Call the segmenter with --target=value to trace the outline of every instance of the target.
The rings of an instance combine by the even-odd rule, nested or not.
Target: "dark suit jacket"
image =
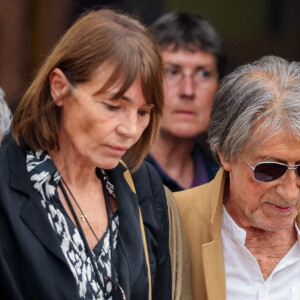
[[[13,140],[0,149],[0,298],[13,300],[28,299],[58,300],[63,299],[79,299],[75,280],[66,262],[53,230],[40,203],[40,194],[34,190],[26,169],[25,158],[25,145],[17,146]],[[141,234],[138,207],[140,205],[143,217],[148,247],[152,281],[152,291],[153,299],[171,299],[171,270],[168,243],[169,235],[168,214],[164,190],[158,175],[148,164],[143,164],[139,170],[132,176],[134,182],[136,193],[130,188],[123,174],[129,171],[120,163],[115,169],[108,171],[110,178],[115,184],[115,189],[118,206],[120,224],[119,228],[118,263],[115,267],[119,274],[119,281],[126,294],[128,300],[148,299],[148,289],[147,270]],[[113,299],[119,299],[118,295]]]

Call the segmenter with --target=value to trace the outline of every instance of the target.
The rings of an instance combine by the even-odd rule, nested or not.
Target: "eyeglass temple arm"
[[[242,153],[241,157],[242,156],[244,160],[251,169],[254,170],[255,168],[256,167],[252,166],[244,156]]]
[[[294,165],[289,165],[281,163],[276,163],[279,164],[283,165],[287,167],[287,169],[294,170],[296,170],[299,165],[300,167],[300,164]],[[244,156],[242,153],[241,157],[242,156],[244,160],[251,169],[253,170],[256,168],[250,164]],[[272,163],[270,162],[263,162],[266,163]]]

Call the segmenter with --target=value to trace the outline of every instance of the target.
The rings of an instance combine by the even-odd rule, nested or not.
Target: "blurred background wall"
[[[299,60],[300,54],[300,0],[294,0],[169,0],[0,0],[0,86],[6,91],[6,98],[11,108],[14,109],[44,58],[59,38],[78,16],[87,9],[106,6],[117,8],[130,13],[138,17],[146,24],[150,24],[162,14],[171,10],[199,13],[209,20],[222,36],[226,52],[229,59],[228,72],[240,64],[257,59],[262,56],[271,54],[281,56],[290,60]]]

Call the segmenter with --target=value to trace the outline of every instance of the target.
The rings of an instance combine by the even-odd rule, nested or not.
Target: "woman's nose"
[[[120,134],[129,138],[133,138],[136,136],[137,132],[137,117],[132,114],[128,116],[124,118],[123,118],[122,122],[117,126],[117,132]]]
[[[181,95],[186,97],[188,98],[192,98],[194,95],[194,89],[195,91],[194,83],[195,85],[192,75],[185,75],[182,79],[180,83],[179,82],[180,87],[180,91]]]

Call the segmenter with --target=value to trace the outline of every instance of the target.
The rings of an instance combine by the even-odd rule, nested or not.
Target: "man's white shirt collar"
[[[300,294],[300,232],[298,226],[295,221],[295,227],[297,232],[298,240],[285,256],[280,261],[265,281],[258,264],[255,258],[249,250],[245,247],[246,235],[246,231],[242,228],[238,226],[229,214],[223,205],[222,232],[222,239],[226,280],[226,300],[236,299],[251,300],[257,299],[262,300],[300,300]]]

